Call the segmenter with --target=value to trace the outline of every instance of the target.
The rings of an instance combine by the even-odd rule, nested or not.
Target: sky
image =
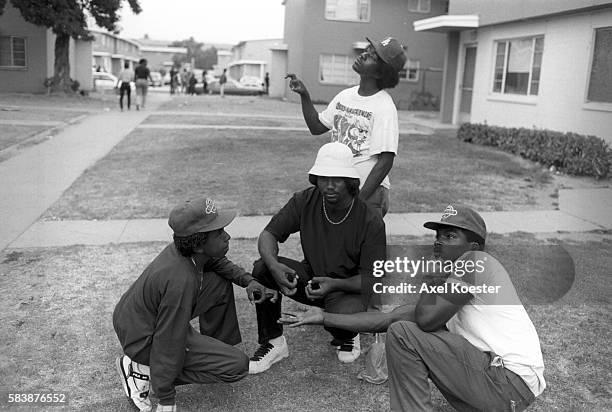
[[[126,1],[122,2],[121,20],[119,24],[122,29],[119,36],[129,38],[142,38],[146,33],[152,40],[182,40],[193,36],[196,41],[207,43],[218,43],[235,44],[244,40],[283,38],[284,16],[284,7],[281,0],[140,0],[140,4],[143,11],[137,15],[133,14]]]

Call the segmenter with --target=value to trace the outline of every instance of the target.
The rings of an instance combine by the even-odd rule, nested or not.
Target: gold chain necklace
[[[323,199],[322,198],[324,215],[328,222],[334,225],[338,225],[342,223],[346,220],[350,213],[352,209],[354,202],[355,198],[353,198],[349,209],[345,216],[339,221],[337,222],[333,222],[328,216],[325,205],[325,200]]]

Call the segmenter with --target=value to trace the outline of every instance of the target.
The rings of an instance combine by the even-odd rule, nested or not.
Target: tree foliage
[[[26,21],[35,25],[50,28],[56,36],[55,51],[54,80],[54,89],[70,90],[72,83],[69,77],[69,38],[88,40],[92,39],[87,27],[87,15],[92,16],[98,26],[113,32],[117,31],[116,25],[120,17],[118,13],[122,5],[122,0],[9,0],[14,7],[18,10]],[[134,13],[140,13],[141,8],[138,0],[126,0]],[[0,0],[0,14],[2,14],[8,0]]]
[[[195,41],[192,36],[188,39],[174,42],[169,46],[174,47],[185,47],[187,50],[187,55],[179,54],[175,54],[173,57],[173,61],[176,66],[180,66],[184,63],[191,63],[193,58],[195,68],[206,70],[210,70],[217,61],[217,52],[215,48],[211,47],[204,49],[204,43]]]
[[[92,16],[97,25],[112,32],[116,31],[116,24],[119,20],[119,12],[121,8],[121,0],[10,0],[11,4],[20,11],[24,19],[30,23],[51,28],[56,35],[64,34],[76,39],[89,38],[87,23],[87,15]],[[142,11],[138,0],[127,0],[132,11],[137,14]],[[7,0],[0,0],[0,9],[4,9]]]

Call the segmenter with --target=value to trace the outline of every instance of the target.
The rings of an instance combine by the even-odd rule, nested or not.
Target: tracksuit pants
[[[243,351],[233,346],[241,342],[241,337],[237,318],[232,282],[212,272],[205,272],[201,290],[193,313],[194,317],[199,315],[200,333],[190,326],[188,332],[183,369],[175,381],[175,385],[190,384],[201,384],[238,381],[248,374],[249,358]],[[139,363],[149,365],[149,351],[130,358]],[[128,347],[123,349],[126,354],[130,352]]]
[[[404,411],[408,412],[431,411],[432,407],[428,377],[432,381],[451,405],[459,411],[482,411],[493,412],[498,411],[517,412],[522,411],[535,399],[534,395],[520,376],[505,368],[496,359],[496,354],[489,352],[482,352],[461,336],[444,330],[433,332],[424,332],[414,322],[402,321],[391,324],[387,332],[386,345],[387,361],[389,372],[390,411]]]

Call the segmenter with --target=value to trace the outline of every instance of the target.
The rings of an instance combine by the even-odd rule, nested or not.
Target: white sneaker
[[[274,364],[289,356],[288,347],[284,336],[279,337],[271,340],[267,343],[261,345],[250,359],[249,366],[249,374],[256,374],[261,373],[269,369]]]
[[[360,344],[360,338],[358,333],[355,337],[344,342],[339,346],[337,352],[338,360],[343,363],[350,363],[354,361],[359,357],[361,353]]]
[[[124,391],[127,397],[131,399],[137,408],[142,412],[149,412],[153,409],[149,398],[150,378],[150,370],[149,366],[143,365],[132,361],[128,356],[123,355],[116,358],[116,367],[120,377]]]

